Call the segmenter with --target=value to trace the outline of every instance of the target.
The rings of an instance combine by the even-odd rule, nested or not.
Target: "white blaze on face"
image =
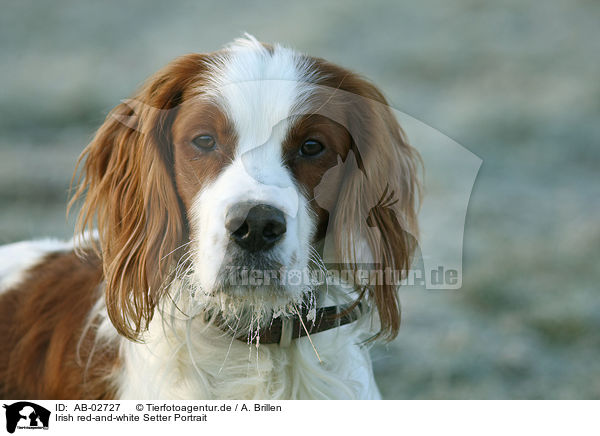
[[[192,207],[191,221],[196,253],[194,259],[195,279],[203,290],[210,292],[223,264],[229,237],[224,225],[227,212],[233,205],[243,202],[271,205],[285,213],[287,230],[284,236],[270,252],[287,269],[304,269],[307,265],[314,225],[306,199],[295,185],[291,172],[283,164],[282,145],[289,129],[289,118],[303,102],[301,96],[308,95],[302,58],[292,51],[276,45],[271,53],[253,38],[236,42],[215,68],[208,91],[202,93],[223,108],[236,130],[237,146],[233,160],[214,181],[197,194]]]

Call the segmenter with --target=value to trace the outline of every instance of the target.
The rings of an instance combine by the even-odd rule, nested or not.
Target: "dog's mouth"
[[[243,250],[233,249],[229,249],[217,274],[215,285],[215,289],[225,292],[237,294],[241,294],[267,292],[276,294],[285,292],[283,276],[285,269],[284,264],[272,254],[259,252],[250,252]]]
[[[259,337],[269,332],[274,323],[284,318],[294,319],[316,308],[316,299],[313,290],[308,287],[293,291],[285,282],[285,273],[283,269],[251,268],[247,266],[228,265],[223,267],[219,275],[219,284],[212,292],[201,297],[199,309],[205,321],[217,326],[226,333],[236,338],[251,343],[257,341]]]
[[[314,283],[308,283],[303,279],[307,276],[294,266],[290,267],[287,262],[283,262],[278,252],[274,251],[269,252],[261,251],[253,252],[229,246],[211,287],[207,288],[196,287],[193,297],[197,310],[221,320],[225,325],[234,326],[240,331],[267,326],[272,323],[275,318],[295,316],[300,312],[314,305]],[[194,281],[193,275],[190,279]]]

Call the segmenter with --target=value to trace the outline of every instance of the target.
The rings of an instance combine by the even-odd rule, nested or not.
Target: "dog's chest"
[[[379,393],[373,377],[371,362],[367,350],[355,345],[356,341],[342,327],[333,331],[320,333],[311,337],[319,356],[318,358],[308,338],[297,339],[288,347],[248,344],[233,339],[214,327],[189,331],[166,331],[159,325],[160,331],[153,332],[152,325],[146,344],[124,343],[122,347],[123,368],[116,380],[121,398],[150,399],[166,398],[179,399],[379,399]]]

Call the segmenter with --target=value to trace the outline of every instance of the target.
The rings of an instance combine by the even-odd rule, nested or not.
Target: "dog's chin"
[[[315,301],[313,287],[302,284],[292,285],[284,282],[286,268],[281,266],[277,270],[240,267],[233,265],[221,270],[213,287],[199,295],[199,302],[205,311],[226,321],[228,325],[240,324],[258,327],[263,327],[269,324],[274,318],[296,316],[303,308],[312,307]],[[276,270],[277,274],[271,272]]]
[[[277,286],[223,286],[201,296],[200,304],[206,319],[220,325],[223,330],[230,331],[237,337],[248,335],[249,342],[253,342],[255,336],[260,334],[261,329],[268,327],[274,319],[282,317],[296,317],[301,310],[308,308],[313,308],[315,304],[315,299],[311,289],[290,289],[282,285]]]
[[[301,266],[288,267],[278,260],[268,256],[249,253],[235,253],[227,256],[212,285],[207,287],[197,286],[202,291],[195,295],[195,300],[203,310],[213,316],[216,315],[230,326],[242,324],[242,330],[266,326],[275,318],[286,316],[296,316],[301,309],[314,306],[314,286],[301,280],[297,283],[290,283],[287,276],[292,270],[295,274],[300,271]]]

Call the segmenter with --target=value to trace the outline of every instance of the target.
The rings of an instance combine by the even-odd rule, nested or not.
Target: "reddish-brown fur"
[[[91,310],[101,294],[98,288],[102,280],[101,260],[91,252],[79,259],[73,252],[50,254],[28,272],[25,279],[12,290],[7,290],[0,297],[0,397],[7,399],[27,398],[44,399],[111,399],[115,391],[106,378],[118,364],[116,344],[96,344],[94,337],[96,325],[93,319],[84,338],[80,341]]]
[[[182,253],[178,248],[186,241],[188,230],[181,198],[177,192],[174,178],[171,124],[181,105],[193,95],[194,89],[200,85],[201,74],[206,68],[206,55],[186,55],[172,62],[150,79],[133,98],[134,102],[117,106],[111,113],[81,157],[82,179],[74,199],[85,197],[80,215],[79,230],[92,229],[97,224],[101,246],[106,287],[105,295],[109,317],[120,334],[136,341],[152,317],[154,309],[164,292],[164,282],[171,266]],[[132,124],[123,123],[123,116],[132,118]]]
[[[368,242],[379,270],[407,271],[410,267],[418,235],[417,212],[420,195],[419,170],[422,162],[416,150],[410,145],[382,93],[372,84],[352,72],[321,59],[315,59],[315,67],[321,74],[317,83],[325,88],[320,91],[323,95],[316,103],[320,105],[316,110],[346,127],[350,141],[348,146],[357,160],[359,171],[346,172],[341,179],[335,205],[330,209],[328,231],[334,234],[337,256],[350,268],[357,270],[361,261],[350,242],[365,238]],[[379,314],[380,328],[378,335],[390,340],[397,335],[400,325],[400,306],[395,281],[391,278],[372,287],[364,294],[373,301]],[[397,202],[388,208],[377,208],[371,212],[371,226],[367,224],[360,205],[375,205],[385,192],[392,193]],[[382,237],[378,242],[367,227],[376,227]]]

